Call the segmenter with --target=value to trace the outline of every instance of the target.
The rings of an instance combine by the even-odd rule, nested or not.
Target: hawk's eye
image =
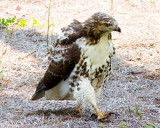
[[[111,24],[107,23],[103,24],[107,27],[111,26]]]

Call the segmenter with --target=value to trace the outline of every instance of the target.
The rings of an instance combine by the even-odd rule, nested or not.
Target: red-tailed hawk
[[[88,102],[92,105],[96,112],[98,120],[100,119],[108,117],[109,113],[103,113],[98,109],[96,101],[99,94],[101,88],[104,84],[106,80],[107,80],[111,70],[111,58],[114,53],[114,49],[111,38],[111,32],[116,31],[121,32],[121,30],[117,23],[115,19],[108,15],[104,13],[99,12],[94,14],[88,19],[82,23],[76,20],[67,27],[62,29],[62,36],[57,36],[50,50],[50,54],[49,58],[50,62],[49,66],[44,76],[39,83],[36,89],[36,93],[32,96],[31,100],[36,100],[44,97],[49,100],[63,100],[68,99],[73,100],[77,100],[78,104],[78,110],[80,113],[80,107],[82,103]]]

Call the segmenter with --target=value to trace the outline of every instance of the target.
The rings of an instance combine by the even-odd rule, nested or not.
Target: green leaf
[[[5,20],[6,19],[2,18],[2,24],[5,24]]]
[[[141,120],[142,118],[142,114],[140,113],[138,108],[136,104],[135,106],[135,111],[137,115],[138,115]]]
[[[21,19],[17,19],[17,22],[21,21],[19,20]]]
[[[12,23],[14,23],[16,18],[16,17],[15,15],[12,19]]]
[[[100,128],[104,128],[103,127],[101,122]]]
[[[4,70],[1,70],[0,73],[0,79],[3,75]]]
[[[151,121],[150,126],[151,128],[155,128],[154,127],[152,123]]]
[[[23,27],[26,25],[26,20],[21,20],[20,22],[19,20],[18,26]]]
[[[37,20],[33,18],[33,24],[37,24],[38,21]]]
[[[42,25],[38,22],[39,21],[33,18],[33,25],[36,25],[36,27],[41,27]]]
[[[7,19],[6,23],[7,22],[8,23],[12,23],[12,19],[11,18]]]
[[[14,18],[3,19],[5,18],[0,18],[0,25],[7,26],[8,26],[13,23],[15,22],[16,18],[16,16],[12,17]]]
[[[36,26],[38,27],[41,27],[41,24],[39,23],[38,22]]]

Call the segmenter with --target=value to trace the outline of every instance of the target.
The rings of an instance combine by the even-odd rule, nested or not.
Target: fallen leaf
[[[4,52],[1,54],[4,55],[6,54],[7,49],[7,47]]]
[[[8,82],[11,81],[9,80],[11,79],[8,79],[4,81]]]

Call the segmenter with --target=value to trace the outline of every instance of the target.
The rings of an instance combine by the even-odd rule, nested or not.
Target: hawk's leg
[[[87,102],[91,103],[91,104],[95,110],[97,115],[98,120],[99,119],[103,119],[108,117],[109,115],[109,113],[102,113],[98,108],[96,102],[97,99],[95,91],[93,87],[88,79],[83,77],[80,77],[79,82],[79,86],[75,87],[74,92],[73,90],[73,94],[74,100],[75,98],[78,102],[79,103],[78,110],[80,113],[80,107],[81,103],[85,103]]]
[[[107,118],[110,114],[108,113],[102,113],[98,108],[96,104],[92,104],[91,102],[93,108],[95,109],[97,116],[98,120]]]
[[[81,114],[81,104],[79,104],[77,108],[77,110],[80,116]]]

